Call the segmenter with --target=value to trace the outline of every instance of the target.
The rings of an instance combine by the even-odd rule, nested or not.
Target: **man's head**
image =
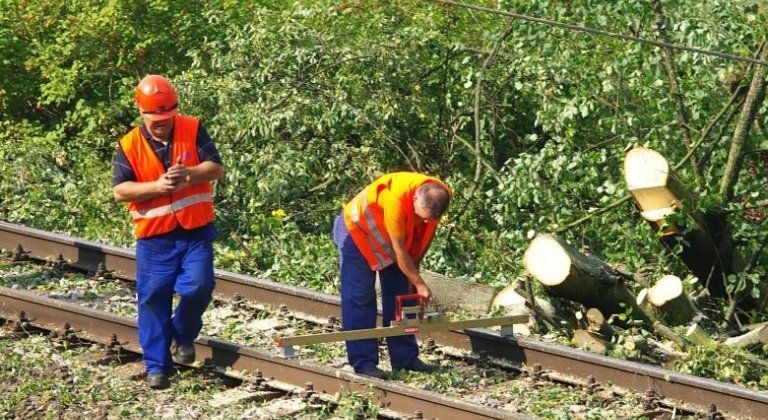
[[[137,86],[135,92],[135,101],[141,113],[147,128],[153,136],[166,141],[169,134],[173,127],[173,117],[178,114],[178,99],[175,89],[167,79],[158,75],[148,75],[141,80]]]
[[[433,182],[428,182],[417,188],[414,198],[414,209],[417,216],[424,221],[439,220],[445,212],[450,202],[450,194],[447,189],[440,184]]]

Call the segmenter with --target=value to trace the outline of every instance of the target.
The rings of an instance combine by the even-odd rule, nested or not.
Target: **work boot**
[[[434,364],[426,363],[420,359],[417,358],[410,366],[403,368],[406,370],[427,373],[432,373],[439,370],[439,366]]]
[[[174,362],[182,364],[190,364],[194,363],[196,356],[194,344],[187,345],[177,345],[176,350],[173,355]]]
[[[384,371],[375,366],[371,366],[362,369],[356,372],[358,374],[372,377],[380,379],[386,380],[388,376],[387,372]]]
[[[151,389],[159,390],[168,388],[170,385],[169,375],[162,373],[156,374],[147,374],[146,378],[147,384]]]

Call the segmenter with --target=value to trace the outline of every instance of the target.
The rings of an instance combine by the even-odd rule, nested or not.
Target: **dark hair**
[[[440,216],[444,214],[447,209],[450,202],[450,193],[441,185],[434,182],[429,182],[424,184],[417,189],[417,195],[420,197],[422,205],[428,209],[434,214]]]

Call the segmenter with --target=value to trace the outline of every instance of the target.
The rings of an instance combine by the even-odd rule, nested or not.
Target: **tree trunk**
[[[432,291],[434,296],[434,303],[444,309],[461,310],[466,312],[474,316],[485,316],[490,308],[493,299],[496,293],[495,287],[490,286],[453,278],[440,274],[422,270],[421,275]]]
[[[735,129],[724,173],[720,185],[720,194],[724,197],[725,201],[731,201],[733,193],[733,188],[737,181],[742,164],[743,154],[743,148],[752,126],[756,113],[763,101],[765,90],[765,79],[766,71],[765,66],[757,63],[750,87]],[[763,42],[761,45],[762,50],[759,56],[760,61],[768,59],[768,49]]]
[[[695,198],[675,176],[666,159],[659,152],[641,147],[630,150],[626,155],[624,165],[624,175],[628,188],[641,210],[641,215],[657,229],[664,229],[661,234],[661,239],[665,246],[672,249],[679,243],[683,246],[679,256],[689,269],[707,287],[712,297],[726,297],[726,277],[742,270],[746,264],[740,255],[734,254],[729,225],[722,213],[704,214],[697,210]],[[685,221],[688,227],[679,226],[666,220],[667,216],[680,211],[684,211]]]
[[[636,297],[636,303],[638,307],[640,307],[643,312],[647,314],[650,319],[654,324],[658,321],[661,316],[657,311],[657,308],[650,303],[648,298],[649,288],[642,288]]]
[[[537,312],[529,307],[526,298],[520,294],[515,289],[516,284],[512,284],[504,289],[495,296],[491,305],[494,308],[502,308],[507,315],[518,314],[525,314],[529,315],[529,319],[528,323],[522,324],[513,324],[513,333],[527,336],[531,336],[531,330],[538,330]]]
[[[634,296],[622,283],[623,276],[617,270],[595,257],[581,253],[572,247],[559,237],[545,234],[536,234],[524,255],[524,264],[529,273],[541,283],[550,295],[581,303],[587,307],[597,308],[605,314],[621,314],[630,309],[632,317],[651,325],[650,318],[636,305]]]

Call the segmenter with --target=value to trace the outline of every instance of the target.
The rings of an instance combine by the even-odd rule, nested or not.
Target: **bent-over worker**
[[[375,278],[378,271],[382,296],[383,326],[389,326],[394,317],[395,296],[409,294],[412,286],[421,297],[427,300],[431,299],[431,291],[420,275],[419,265],[432,241],[438,222],[448,207],[451,191],[442,181],[434,177],[412,172],[396,172],[379,177],[350,201],[335,221],[333,235],[340,254],[342,318],[343,330],[375,328],[377,314],[375,288]],[[386,338],[392,368],[428,372],[434,371],[437,367],[419,360],[417,342],[413,335]],[[385,379],[386,373],[378,367],[378,339],[345,341],[349,363],[357,373]]]

